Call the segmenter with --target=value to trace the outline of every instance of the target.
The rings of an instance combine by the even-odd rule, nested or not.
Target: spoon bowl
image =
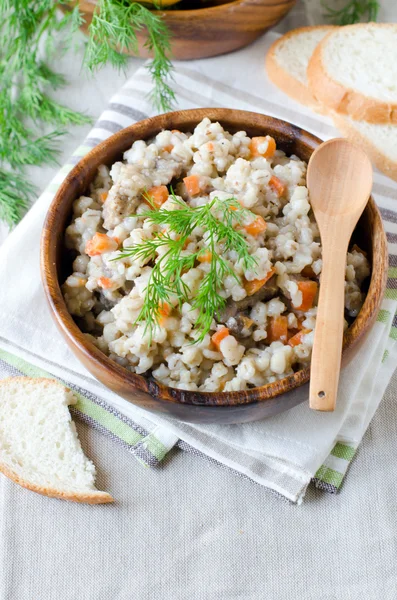
[[[358,219],[363,211],[371,192],[373,181],[371,162],[363,150],[344,138],[335,138],[321,144],[313,153],[309,162],[307,174],[307,181],[310,192],[311,203],[318,223],[321,215],[334,216],[342,216]]]
[[[311,363],[310,390],[310,408],[323,411],[333,411],[335,407],[339,377],[342,350],[344,319],[344,289],[347,249],[354,228],[368,201],[372,186],[372,166],[364,150],[343,138],[335,138],[320,145],[312,155],[308,165],[307,180],[311,203],[320,232],[323,264]]]

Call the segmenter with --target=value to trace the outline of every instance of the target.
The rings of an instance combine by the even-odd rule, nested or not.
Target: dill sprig
[[[349,0],[341,9],[335,9],[325,3],[322,4],[326,10],[326,17],[330,19],[334,23],[338,25],[346,25],[360,22],[363,18],[368,21],[376,21],[379,12],[380,4],[378,0]]]
[[[27,182],[25,178],[17,172],[11,172],[0,168],[0,220],[4,221],[10,226],[19,221],[28,205],[29,199],[34,190],[33,186]]]
[[[153,239],[148,239],[134,246],[124,248],[114,260],[130,257],[152,263],[152,268],[146,289],[144,303],[135,323],[145,323],[145,332],[149,331],[151,340],[154,329],[158,326],[162,308],[166,304],[173,305],[177,301],[179,306],[188,301],[190,290],[183,278],[184,273],[194,267],[203,252],[211,252],[209,270],[202,279],[192,304],[192,309],[198,309],[198,317],[195,324],[196,336],[194,343],[202,341],[210,329],[214,318],[225,306],[226,300],[220,293],[224,279],[228,275],[240,282],[231,264],[223,257],[228,251],[234,250],[245,270],[255,269],[257,263],[256,258],[251,255],[244,235],[237,229],[248,215],[255,217],[252,212],[241,207],[235,198],[223,200],[216,198],[204,206],[191,207],[179,199],[172,193],[173,201],[177,205],[175,210],[158,209],[152,205],[154,210],[139,214],[139,218],[147,219],[159,228],[169,228],[163,233],[157,233]],[[190,237],[196,228],[204,230],[205,247],[195,252],[189,252],[184,249]],[[170,233],[175,234],[175,240]]]
[[[175,99],[175,95],[168,82],[171,77],[172,64],[169,58],[170,48],[170,36],[169,31],[162,19],[140,3],[127,0],[99,0],[96,10],[89,28],[89,37],[86,49],[85,62],[92,71],[107,62],[120,69],[126,66],[127,58],[123,51],[138,55],[139,51],[137,35],[142,29],[146,29],[147,35],[146,48],[153,53],[153,60],[147,67],[151,75],[154,87],[150,95],[151,101],[157,110],[166,111],[170,110]]]
[[[47,62],[69,49],[75,34],[84,21],[78,5],[66,0],[0,0],[0,168],[2,173],[9,173],[17,169],[16,179],[24,184],[20,199],[16,188],[0,188],[0,219],[3,214],[9,223],[17,223],[35,189],[28,184],[20,169],[26,165],[38,165],[56,162],[59,137],[65,133],[70,125],[80,125],[92,121],[89,117],[56,101],[51,97],[50,92],[67,84],[63,76],[52,70]],[[161,18],[140,4],[126,0],[100,0],[89,29],[89,36],[84,62],[92,69],[107,63],[120,67],[125,65],[127,58],[120,53],[126,50],[138,54],[137,31],[147,30],[147,48],[153,52],[153,60],[148,66],[154,85],[150,98],[158,110],[169,110],[175,98],[169,83],[172,66],[168,56],[170,51],[169,32]]]
[[[65,37],[73,34],[81,22],[77,8],[63,15],[58,12],[59,4],[66,4],[66,0],[13,0],[3,0],[0,4],[0,31],[2,43],[0,49],[0,180],[0,217],[11,225],[16,223],[21,217],[35,188],[29,184],[20,167],[27,165],[38,165],[56,162],[57,142],[59,138],[65,131],[64,127],[73,124],[82,124],[91,121],[87,116],[71,110],[52,99],[47,92],[65,84],[64,78],[52,70],[45,62],[54,55],[53,35],[64,32]],[[43,132],[43,123],[54,125],[55,129],[47,133]]]

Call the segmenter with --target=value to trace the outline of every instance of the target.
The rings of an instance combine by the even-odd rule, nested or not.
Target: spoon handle
[[[338,387],[342,350],[344,321],[344,289],[347,246],[335,230],[335,235],[330,239],[331,243],[323,247],[323,264],[320,282],[320,289],[313,348],[312,352],[310,382],[310,408],[321,411],[333,411],[335,407]]]

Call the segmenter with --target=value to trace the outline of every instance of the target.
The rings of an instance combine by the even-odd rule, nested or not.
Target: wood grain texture
[[[86,191],[100,164],[111,164],[121,159],[123,152],[128,149],[135,140],[151,138],[164,129],[177,129],[189,132],[205,117],[218,121],[229,131],[246,130],[249,136],[270,134],[275,138],[279,147],[289,155],[294,153],[307,162],[321,140],[296,126],[274,118],[246,111],[207,108],[173,112],[145,120],[122,130],[97,146],[80,161],[67,176],[56,195],[49,209],[43,229],[41,245],[41,266],[44,289],[52,314],[59,329],[72,350],[91,373],[105,385],[126,399],[149,410],[165,412],[185,421],[207,423],[234,423],[252,421],[276,414],[308,399],[309,368],[297,372],[277,382],[247,391],[220,393],[212,393],[185,391],[166,387],[152,379],[131,373],[107,357],[87,339],[77,326],[68,312],[60,287],[71,268],[64,247],[64,232],[71,219],[73,201]],[[353,351],[368,332],[376,317],[385,289],[387,273],[387,246],[380,214],[371,197],[354,233],[354,242],[367,251],[372,267],[371,278],[367,296],[359,315],[344,336],[343,358],[345,362],[351,358]]]
[[[309,402],[312,409],[324,411],[333,411],[336,405],[342,350],[344,319],[346,255],[353,230],[368,201],[373,185],[372,167],[369,159],[362,149],[343,138],[335,138],[321,144],[314,152],[309,162],[307,174],[307,181],[311,203],[320,232],[322,247],[322,262],[321,281],[311,362]]]
[[[218,55],[242,48],[252,42],[268,29],[276,25],[288,12],[294,5],[296,0],[237,0],[193,10],[155,10],[156,14],[160,14],[171,33],[171,58],[182,60],[204,58]],[[83,0],[78,3],[85,19],[82,29],[86,34],[97,2]],[[140,56],[147,57],[151,55],[144,46],[146,39],[145,32],[138,34]]]

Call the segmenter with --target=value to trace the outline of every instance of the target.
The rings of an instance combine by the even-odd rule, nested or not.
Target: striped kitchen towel
[[[125,401],[93,379],[66,347],[51,321],[40,282],[38,253],[40,232],[47,208],[64,177],[82,156],[107,137],[138,120],[154,114],[146,98],[151,84],[146,68],[141,68],[115,95],[87,138],[0,249],[0,281],[8,284],[0,287],[0,375],[21,373],[33,376],[49,374],[65,382],[78,393],[78,404],[72,409],[76,416],[110,436],[143,463],[150,466],[156,466],[174,445],[202,455],[247,477],[297,503],[302,500],[310,481],[332,493],[340,487],[348,467],[377,408],[397,363],[397,323],[395,314],[397,305],[397,217],[394,204],[397,193],[397,185],[379,173],[375,175],[374,194],[382,213],[389,241],[390,269],[387,293],[376,324],[354,360],[342,371],[337,410],[330,415],[313,412],[304,404],[278,416],[259,422],[233,426],[195,425],[178,422],[166,416],[151,414]],[[232,55],[188,63],[176,63],[174,85],[181,109],[201,106],[224,106],[262,112],[290,121],[325,139],[338,135],[331,122],[288,99],[269,83],[263,69],[263,54],[276,36],[268,34],[256,43]]]

